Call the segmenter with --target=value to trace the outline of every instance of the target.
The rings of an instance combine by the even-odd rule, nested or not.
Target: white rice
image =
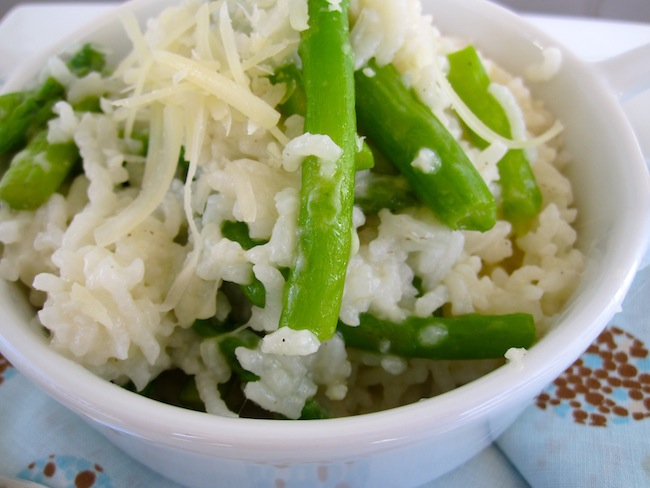
[[[268,334],[277,330],[285,279],[279,270],[293,264],[300,179],[300,158],[314,153],[330,159],[338,146],[302,134],[302,118],[296,115],[279,127],[275,108],[284,94],[284,86],[269,84],[268,75],[276,67],[295,60],[301,32],[306,26],[306,0],[215,2],[186,0],[148,23],[143,33],[128,19],[126,25],[135,47],[110,80],[99,80],[96,74],[76,81],[57,57],[47,68],[68,86],[74,98],[107,91],[103,114],[77,114],[66,101],[59,104],[49,130],[50,141],[75,140],[83,157],[84,173],[76,178],[65,196],[57,194],[35,212],[16,211],[0,206],[1,277],[26,284],[42,325],[50,332],[52,347],[110,381],[134,384],[140,390],[163,371],[177,367],[193,377],[208,413],[231,416],[216,386],[227,381],[232,371],[212,339],[202,339],[189,328],[196,319],[225,318],[232,308],[221,287],[223,281],[247,285],[253,273],[267,288],[266,307],[254,307],[247,328]],[[517,239],[505,220],[486,233],[451,231],[438,222],[428,209],[414,208],[395,214],[383,209],[378,216],[366,216],[355,207],[354,251],[350,261],[340,318],[350,325],[358,324],[360,312],[400,321],[409,315],[428,316],[442,306],[452,314],[525,312],[533,314],[541,334],[548,329],[576,285],[584,266],[584,256],[576,249],[571,186],[560,170],[566,161],[558,138],[527,151],[544,197],[544,208],[530,233]],[[236,353],[241,365],[261,378],[246,385],[245,396],[267,409],[296,419],[308,398],[316,393],[335,415],[347,415],[389,408],[439,394],[484,374],[504,361],[451,361],[408,360],[347,350],[338,336],[319,345],[302,337],[302,347],[287,347],[272,334],[256,351],[239,347]],[[381,63],[394,62],[406,81],[459,140],[463,132],[451,107],[450,94],[439,84],[437,65],[445,66],[445,54],[463,45],[461,41],[441,36],[415,0],[358,0],[351,2],[352,40],[358,68],[373,56]],[[553,117],[530,94],[523,82],[485,60],[500,100],[506,100],[512,122],[522,136],[537,136],[553,125]],[[166,181],[152,166],[158,162],[138,155],[138,144],[128,137],[147,128],[158,112],[171,131],[155,150],[185,148],[193,181]],[[482,151],[460,142],[496,196],[500,194],[496,164],[505,150],[499,142]],[[248,223],[251,237],[269,241],[248,251],[221,235],[221,224],[229,219]],[[125,210],[137,206],[141,187],[156,187],[144,208],[125,221]],[[535,70],[536,79],[557,69],[557,57],[550,53],[544,68]],[[425,172],[435,170],[436,159],[425,153],[416,163]],[[200,69],[213,72],[213,90],[204,86]],[[412,283],[415,275],[423,278],[421,296]],[[516,362],[522,353],[512,350],[507,357]]]

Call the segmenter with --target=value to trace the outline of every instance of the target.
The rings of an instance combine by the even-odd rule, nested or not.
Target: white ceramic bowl
[[[0,350],[19,370],[57,400],[85,418],[116,445],[152,469],[192,488],[225,486],[337,486],[416,486],[440,475],[468,460],[497,437],[542,389],[574,361],[596,337],[620,306],[646,246],[649,225],[650,189],[646,165],[611,86],[594,66],[586,66],[566,51],[560,72],[550,83],[534,86],[534,91],[565,124],[567,145],[576,159],[569,169],[579,210],[580,247],[588,256],[588,270],[555,329],[529,351],[521,367],[510,363],[468,385],[432,399],[385,412],[351,418],[301,422],[222,418],[172,407],[138,396],[104,381],[50,350],[41,334],[28,323],[35,313],[19,290],[4,282],[0,284]],[[513,73],[520,73],[533,61],[541,60],[541,48],[559,45],[514,14],[482,0],[425,0],[425,10],[432,12],[442,32],[474,38],[483,51]],[[18,89],[37,73],[47,56],[78,39],[91,39],[112,47],[117,57],[128,48],[118,17],[129,9],[142,20],[176,0],[138,0],[124,5],[24,67],[7,83],[5,90]]]

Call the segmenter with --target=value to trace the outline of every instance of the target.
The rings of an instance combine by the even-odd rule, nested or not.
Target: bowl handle
[[[612,88],[621,102],[633,97],[650,88],[650,44],[646,44],[608,59],[595,63],[596,69],[602,73],[607,79]]]
[[[622,103],[650,89],[650,44],[645,44],[631,50],[610,58],[594,63],[594,67],[605,77],[620,102]],[[643,257],[639,266],[640,270],[650,265],[650,242],[644,257]],[[646,161],[650,166],[650,155],[646,154]]]

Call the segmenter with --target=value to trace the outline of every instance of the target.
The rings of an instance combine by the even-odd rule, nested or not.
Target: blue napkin
[[[555,487],[631,488],[650,486],[650,307],[650,266],[639,271],[625,300],[621,312],[614,317],[607,328],[582,356],[538,396],[535,402],[497,441],[498,446],[528,482],[535,487]]]
[[[177,484],[168,481],[131,459],[94,430],[77,416],[44,394],[0,356],[0,475],[38,482],[50,488],[152,488],[179,488]]]

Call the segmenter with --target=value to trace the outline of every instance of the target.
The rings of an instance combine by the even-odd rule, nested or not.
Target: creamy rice
[[[209,413],[232,416],[217,387],[231,377],[231,368],[212,338],[202,338],[190,329],[196,319],[225,318],[233,310],[222,283],[248,284],[252,271],[266,288],[266,307],[253,307],[246,328],[272,334],[278,327],[285,279],[280,269],[290,267],[294,260],[301,157],[312,154],[337,159],[330,142],[303,133],[300,115],[282,122],[276,109],[285,93],[285,85],[269,83],[268,75],[277,67],[296,60],[300,33],[307,25],[305,0],[206,2],[187,0],[150,21],[142,33],[133,19],[124,20],[135,47],[108,80],[93,74],[77,80],[56,57],[47,69],[68,87],[69,97],[103,94],[102,114],[74,113],[69,100],[56,104],[57,117],[49,123],[51,142],[74,139],[83,157],[83,170],[63,195],[57,193],[37,211],[14,211],[0,205],[1,277],[26,284],[42,325],[50,332],[52,347],[108,380],[123,384],[131,381],[139,391],[162,372],[176,367],[195,378],[198,392]],[[340,315],[342,322],[356,326],[361,312],[399,321],[410,315],[425,317],[442,307],[451,314],[528,312],[534,316],[540,336],[549,328],[574,288],[584,267],[584,256],[576,249],[571,185],[561,172],[568,161],[559,137],[527,149],[545,204],[531,232],[518,238],[504,219],[488,232],[452,231],[440,224],[429,210],[417,206],[395,214],[385,209],[369,217],[357,206],[354,211],[354,241]],[[268,410],[297,419],[307,399],[315,394],[336,415],[347,415],[389,408],[448,391],[497,367],[504,360],[462,361],[409,360],[349,350],[337,335],[319,346],[302,337],[298,346],[277,352],[270,339],[255,349],[237,348],[236,355],[242,367],[261,378],[245,385],[245,396]],[[507,148],[497,141],[481,152],[462,139],[462,129],[439,75],[446,69],[446,55],[468,42],[442,36],[415,0],[358,0],[351,2],[352,41],[358,68],[373,56],[380,63],[393,62],[405,80],[457,138],[497,198],[501,195],[496,164]],[[556,122],[540,101],[533,99],[524,82],[485,59],[496,95],[507,108],[515,134],[531,138],[545,132]],[[233,220],[247,223],[252,238],[269,241],[248,250],[221,235],[221,223]],[[186,180],[175,177],[178,150],[182,144],[188,164]],[[546,64],[532,73],[538,78],[552,74],[559,60],[550,53]],[[150,130],[149,156],[131,136]],[[418,164],[429,167],[437,163],[424,154]],[[414,275],[422,278],[422,295],[413,284]],[[521,361],[522,351],[512,351],[507,356]],[[165,137],[152,137],[157,126]]]

